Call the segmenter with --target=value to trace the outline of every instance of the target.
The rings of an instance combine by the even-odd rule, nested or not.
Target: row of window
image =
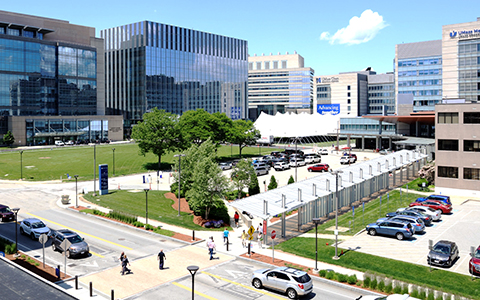
[[[438,118],[437,123],[442,124],[458,124],[459,122],[459,113],[457,112],[439,112],[438,114]],[[480,124],[480,112],[463,112],[463,123],[466,124]]]
[[[460,54],[467,53],[471,53],[480,52],[480,44],[459,44],[458,49]]]
[[[458,179],[459,168],[458,167],[438,166],[438,177],[449,178],[453,178]],[[480,169],[478,168],[463,168],[463,179],[470,180],[480,180]]]
[[[422,80],[404,81],[399,81],[398,84],[399,87],[406,86],[415,86],[420,85],[418,86],[427,85],[440,85],[442,84],[442,80],[440,79],[435,79],[433,80]]]
[[[424,65],[437,65],[442,63],[442,62],[441,58],[435,58],[433,59],[428,59],[414,60],[402,61],[398,61],[398,66],[401,67],[411,66]]]
[[[415,76],[433,75],[437,75],[442,74],[442,69],[427,69],[425,70],[421,70],[403,71],[399,71],[398,73],[398,77]]]
[[[382,90],[392,90],[394,89],[394,85],[392,84],[388,84],[390,85],[383,85],[369,86],[368,89],[369,91]]]
[[[429,96],[442,95],[442,90],[421,90],[419,91],[400,91],[397,93],[402,94],[412,94],[415,96]]]
[[[459,57],[459,67],[469,66],[476,65],[480,64],[480,56],[478,57]]]
[[[264,63],[263,61],[264,69],[263,67],[264,70],[275,69],[279,69],[279,61],[272,61],[272,65],[271,62],[269,61],[265,61]],[[262,70],[262,62],[255,62],[255,64],[253,62],[249,62],[249,70],[253,70],[253,68],[254,64],[256,68],[254,69],[257,70]],[[287,60],[282,60],[281,63],[281,69],[287,69]]]
[[[24,29],[18,29],[12,28],[0,27],[0,34],[5,34],[15,36],[21,36],[31,38],[36,38],[42,40],[43,38],[43,33],[36,31],[32,31]]]
[[[438,139],[438,150],[449,151],[459,151],[459,140],[442,139]],[[463,151],[466,152],[480,152],[480,141],[476,140],[464,140],[463,143]]]
[[[394,93],[384,92],[382,93],[368,93],[368,97],[394,97]]]

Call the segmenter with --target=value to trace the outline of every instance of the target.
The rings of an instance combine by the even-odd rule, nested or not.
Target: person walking
[[[166,256],[163,251],[163,250],[162,248],[158,254],[157,259],[158,261],[159,259],[159,269],[162,270],[164,269],[164,260],[166,260]]]
[[[216,247],[216,246],[214,242],[213,237],[212,237],[210,241],[208,243],[209,252],[210,256],[210,260],[214,259],[213,258],[213,253]]]
[[[241,236],[242,242],[242,246],[245,247],[246,247],[247,232],[246,234],[245,230],[244,229]]]
[[[123,265],[123,259],[125,255],[125,254],[126,253],[122,252],[119,258],[119,260],[121,264],[122,267]],[[119,272],[122,273],[122,270]]]
[[[239,215],[237,211],[235,211],[234,219],[236,228],[238,228],[239,219]]]
[[[259,249],[262,249],[262,244],[263,238],[262,233],[263,232],[259,231],[257,236],[257,240]]]
[[[229,240],[229,232],[227,228],[226,227],[223,233],[224,243],[225,244],[227,244]]]
[[[122,277],[127,271],[127,275],[128,274],[132,273],[130,269],[127,266],[127,265],[130,266],[130,264],[126,254],[124,254],[122,261]]]

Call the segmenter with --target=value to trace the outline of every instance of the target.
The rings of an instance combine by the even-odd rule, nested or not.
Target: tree
[[[137,142],[140,149],[140,154],[144,155],[149,152],[151,152],[158,156],[158,169],[160,169],[161,161],[161,156],[169,152],[179,149],[181,145],[181,140],[180,131],[178,127],[178,118],[176,115],[169,113],[164,110],[160,110],[156,107],[150,112],[143,114],[143,121],[134,126],[132,130],[132,138]]]
[[[6,144],[10,147],[12,146],[15,141],[15,139],[11,131],[10,130],[4,135],[3,139],[5,144]]]
[[[273,174],[270,179],[270,182],[268,186],[268,190],[272,190],[278,187],[277,181],[276,180]]]
[[[238,144],[239,148],[239,155],[241,159],[242,149],[249,145],[254,145],[260,137],[260,133],[254,126],[253,122],[249,120],[233,120],[233,126],[230,132],[229,139],[232,143]]]
[[[194,111],[187,111],[180,117],[179,126],[180,126],[183,138],[186,143],[193,143],[199,145],[201,144],[210,138],[212,142],[218,145],[226,141],[230,133],[232,126],[232,120],[224,113],[218,113],[211,114],[202,109],[198,109]]]
[[[252,178],[250,174],[255,173],[254,169],[252,165],[251,160],[245,160],[245,159],[239,161],[232,170],[231,174],[231,178],[233,182],[234,185],[238,191],[238,198],[241,198],[241,192],[244,188],[249,187],[251,182]]]
[[[250,196],[255,195],[260,193],[260,187],[258,182],[258,178],[255,172],[251,172],[250,175],[250,182],[248,190]]]
[[[291,184],[295,182],[295,181],[292,175],[289,177],[288,183],[286,184]]]

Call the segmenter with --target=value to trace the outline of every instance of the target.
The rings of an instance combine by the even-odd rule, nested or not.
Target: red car
[[[474,253],[469,263],[469,272],[472,274],[476,275],[480,275],[480,246],[479,246]]]
[[[409,207],[418,206],[424,206],[432,208],[437,210],[441,210],[443,214],[447,213],[451,213],[452,209],[452,205],[447,205],[443,204],[439,201],[435,200],[425,200],[427,201],[420,202],[416,202],[410,203]]]
[[[10,209],[8,206],[0,204],[0,220],[3,222],[9,221],[13,221],[14,219],[14,214]]]
[[[329,170],[329,165],[327,164],[318,164],[311,166],[307,168],[309,172],[328,172]]]

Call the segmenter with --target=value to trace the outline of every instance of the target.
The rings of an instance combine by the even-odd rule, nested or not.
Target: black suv
[[[83,256],[81,255],[88,256],[89,254],[89,247],[87,243],[76,233],[70,230],[66,229],[61,229],[59,230],[52,230],[50,235],[52,238],[52,247],[53,251],[58,250],[62,252],[66,250],[66,255],[68,258],[76,256]],[[70,244],[67,249],[62,249],[62,243],[66,238]]]

